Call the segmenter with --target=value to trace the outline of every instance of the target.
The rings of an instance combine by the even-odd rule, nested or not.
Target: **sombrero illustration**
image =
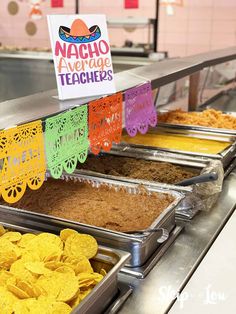
[[[77,20],[74,20],[71,26],[71,28],[69,28],[65,26],[60,26],[59,29],[59,37],[64,41],[71,43],[78,43],[76,44],[84,43],[88,43],[97,40],[101,35],[101,31],[98,25],[95,25],[89,28],[87,26],[85,22],[84,21],[80,19],[75,19]]]

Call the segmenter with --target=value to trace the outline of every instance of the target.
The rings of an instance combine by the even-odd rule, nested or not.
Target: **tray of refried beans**
[[[212,207],[208,199],[212,197],[216,200],[221,190],[224,177],[224,172],[221,162],[205,158],[200,158],[188,156],[159,152],[154,153],[150,150],[140,150],[137,152],[135,148],[127,147],[123,150],[113,148],[109,153],[103,153],[98,156],[90,155],[85,163],[78,166],[77,173],[88,176],[94,179],[100,177],[110,179],[117,181],[129,182],[162,188],[181,192],[185,194],[185,198],[180,203],[176,209],[176,213],[179,218],[190,219],[196,214],[198,210],[210,209]],[[184,186],[184,182],[189,179],[195,180],[195,178],[205,174],[209,174],[215,172],[218,178],[214,181]]]
[[[17,221],[24,227],[30,227],[28,224],[34,223],[42,229],[48,230],[58,228],[72,228],[82,233],[86,233],[94,236],[97,240],[99,244],[114,248],[125,250],[131,253],[131,258],[130,263],[126,266],[135,267],[143,265],[154,252],[162,245],[163,241],[167,240],[169,235],[176,225],[175,218],[175,210],[178,205],[184,196],[182,193],[165,188],[111,180],[103,178],[92,179],[92,177],[74,173],[71,175],[66,174],[59,180],[48,178],[40,190],[36,191],[28,190],[20,201],[14,204],[7,204],[2,201],[0,207],[0,213],[3,222],[12,221],[17,217]],[[156,228],[155,233],[148,230]],[[145,230],[140,234],[138,230]]]

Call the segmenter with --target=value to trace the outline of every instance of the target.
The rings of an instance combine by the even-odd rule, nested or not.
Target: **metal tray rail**
[[[196,131],[205,132],[209,134],[210,131],[210,133],[221,134],[231,136],[236,136],[236,130],[230,129],[217,128],[202,126],[195,125],[179,124],[174,124],[159,122],[159,127],[171,129],[171,128],[176,129],[183,130],[187,130]],[[227,112],[227,114],[231,114],[229,113]]]
[[[163,134],[170,133],[180,135],[182,135],[186,137],[190,137],[209,140],[224,141],[235,142],[236,140],[235,136],[231,134],[227,134],[215,132],[209,133],[207,129],[205,131],[195,130],[191,128],[193,127],[187,127],[183,129],[179,128],[171,127],[166,127],[168,126],[163,127],[158,125],[158,126],[154,128],[150,128],[149,134],[150,133],[155,133],[153,134],[159,133]]]
[[[113,302],[106,310],[104,313],[105,314],[115,314],[119,312],[119,311],[122,307],[133,291],[133,287],[129,284],[123,282],[118,279],[118,293]]]
[[[118,279],[117,277],[118,273],[130,257],[130,254],[124,251],[116,250],[101,246],[99,246],[98,252],[96,256],[90,261],[95,271],[100,271],[101,268],[104,268],[107,272],[107,274],[101,282],[96,285],[90,293],[72,312],[72,314],[96,314],[103,313],[104,311],[110,304],[118,292]],[[23,233],[28,232],[38,233],[40,232],[34,224],[34,221],[31,221],[32,228],[23,227],[21,224],[20,219],[17,223],[17,216],[15,221],[8,220],[8,222],[3,221],[0,217],[0,224],[10,229],[23,232]],[[54,233],[58,233],[58,229],[54,229]],[[46,230],[51,232],[53,230]]]
[[[53,216],[42,214],[32,212],[12,207],[0,205],[0,216],[2,220],[6,222],[10,219],[13,221],[20,221],[21,225],[25,227],[30,227],[32,223],[42,230],[59,230],[63,228],[72,228],[79,231],[93,235],[97,240],[99,244],[127,251],[131,254],[132,257],[130,262],[126,266],[133,267],[142,266],[151,255],[160,245],[159,241],[162,236],[160,236],[159,232],[154,233],[136,234],[129,234],[122,232],[114,231],[73,221],[60,218]],[[157,188],[152,186],[144,186],[150,192],[158,192],[170,194],[174,197],[174,201],[155,219],[149,228],[156,228],[163,229],[169,233],[175,228],[175,210],[180,202],[185,196],[181,193],[161,188]],[[138,191],[139,185],[134,183],[121,182],[105,179],[100,179],[101,181],[117,188],[125,188],[132,193],[137,193]],[[67,180],[71,178],[76,180],[76,174],[71,175],[66,175]]]
[[[204,167],[210,160],[209,158],[198,156],[191,156],[172,153],[160,151],[146,149],[144,146],[142,149],[135,150],[137,149],[126,145],[121,144],[125,147],[121,148],[123,149],[117,148],[116,144],[109,152],[106,152],[106,154],[110,154],[114,155],[130,157],[139,158],[153,161],[157,161],[168,162],[182,166],[197,167]]]
[[[188,192],[192,192],[192,187],[183,187],[170,184],[161,183],[145,180],[135,179],[110,175],[104,175],[93,171],[81,170],[77,169],[73,174],[68,174],[64,173],[60,178],[66,181],[71,180],[75,182],[83,182],[88,183],[95,187],[99,188],[99,186],[104,185],[117,190],[124,189],[130,194],[138,194],[140,193],[139,189],[141,185],[147,187],[149,187],[148,192],[149,194],[158,190],[155,189],[163,189],[164,191],[173,190],[182,193]],[[51,177],[47,172],[47,178]]]

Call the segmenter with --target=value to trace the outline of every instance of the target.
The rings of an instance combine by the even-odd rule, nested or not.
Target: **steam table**
[[[162,314],[167,313],[172,306],[178,294],[182,290],[194,272],[198,273],[202,267],[200,266],[198,271],[199,264],[224,226],[235,209],[236,201],[236,171],[234,170],[226,179],[223,186],[223,190],[217,203],[210,212],[202,212],[195,217],[192,222],[187,222],[184,230],[158,263],[144,280],[139,280],[129,276],[119,275],[121,281],[128,282],[134,287],[133,293],[124,305],[120,312],[122,314]],[[215,250],[213,245],[215,261],[222,255],[222,250]],[[215,270],[211,262],[208,266],[209,277]],[[193,313],[192,309],[195,304],[190,302],[186,313]],[[204,279],[201,275],[201,281],[198,285],[205,284]],[[192,283],[187,291],[191,291],[195,287]],[[196,312],[209,313],[202,308]],[[230,289],[226,287],[225,293]],[[227,267],[230,264],[222,264]],[[224,242],[226,247],[228,242]],[[233,221],[236,221],[235,216]],[[174,310],[171,313],[175,314]],[[178,306],[177,302],[175,308]],[[226,310],[225,312],[230,313]]]

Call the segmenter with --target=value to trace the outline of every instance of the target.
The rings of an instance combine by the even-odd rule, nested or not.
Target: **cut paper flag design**
[[[115,142],[116,144],[120,143],[121,139],[122,129],[122,93],[116,93],[116,94],[100,99],[93,101],[89,103],[89,132],[90,148],[93,154],[99,154],[100,150],[109,151],[112,146],[112,142]]]
[[[46,121],[45,136],[46,153],[47,157],[48,168],[50,171],[52,177],[58,178],[62,175],[63,169],[69,174],[73,173],[76,168],[78,161],[82,163],[86,160],[88,152],[89,143],[88,138],[88,110],[87,105],[83,105],[72,110],[47,119]]]
[[[42,19],[43,15],[41,8],[41,4],[44,2],[46,2],[46,0],[19,0],[20,2],[24,2],[28,3],[28,4],[30,8],[29,14],[29,18],[30,18],[34,20],[38,20]]]
[[[151,83],[149,82],[144,84],[130,89],[125,92],[125,124],[127,133],[132,137],[136,135],[138,131],[142,134],[145,134],[148,130],[149,126],[155,127],[157,123],[157,114],[154,105],[152,94],[152,90]]]
[[[42,128],[42,121],[36,121],[24,125],[1,131],[0,134],[0,193],[5,201],[9,203],[17,202],[24,194],[27,186],[33,190],[39,189],[42,185],[45,179],[46,165],[44,149],[44,144]]]
[[[59,99],[69,99],[111,94],[115,92],[114,74],[112,65],[111,54],[105,15],[49,15],[47,18],[56,76]]]
[[[139,7],[139,0],[124,0],[124,5],[125,9],[138,9]]]
[[[31,0],[29,1],[31,9],[29,15],[31,19],[36,20],[42,19],[43,14],[42,13],[41,9],[40,8],[40,4],[44,1],[42,0]]]
[[[54,8],[60,8],[64,7],[64,0],[51,0],[51,7]]]

